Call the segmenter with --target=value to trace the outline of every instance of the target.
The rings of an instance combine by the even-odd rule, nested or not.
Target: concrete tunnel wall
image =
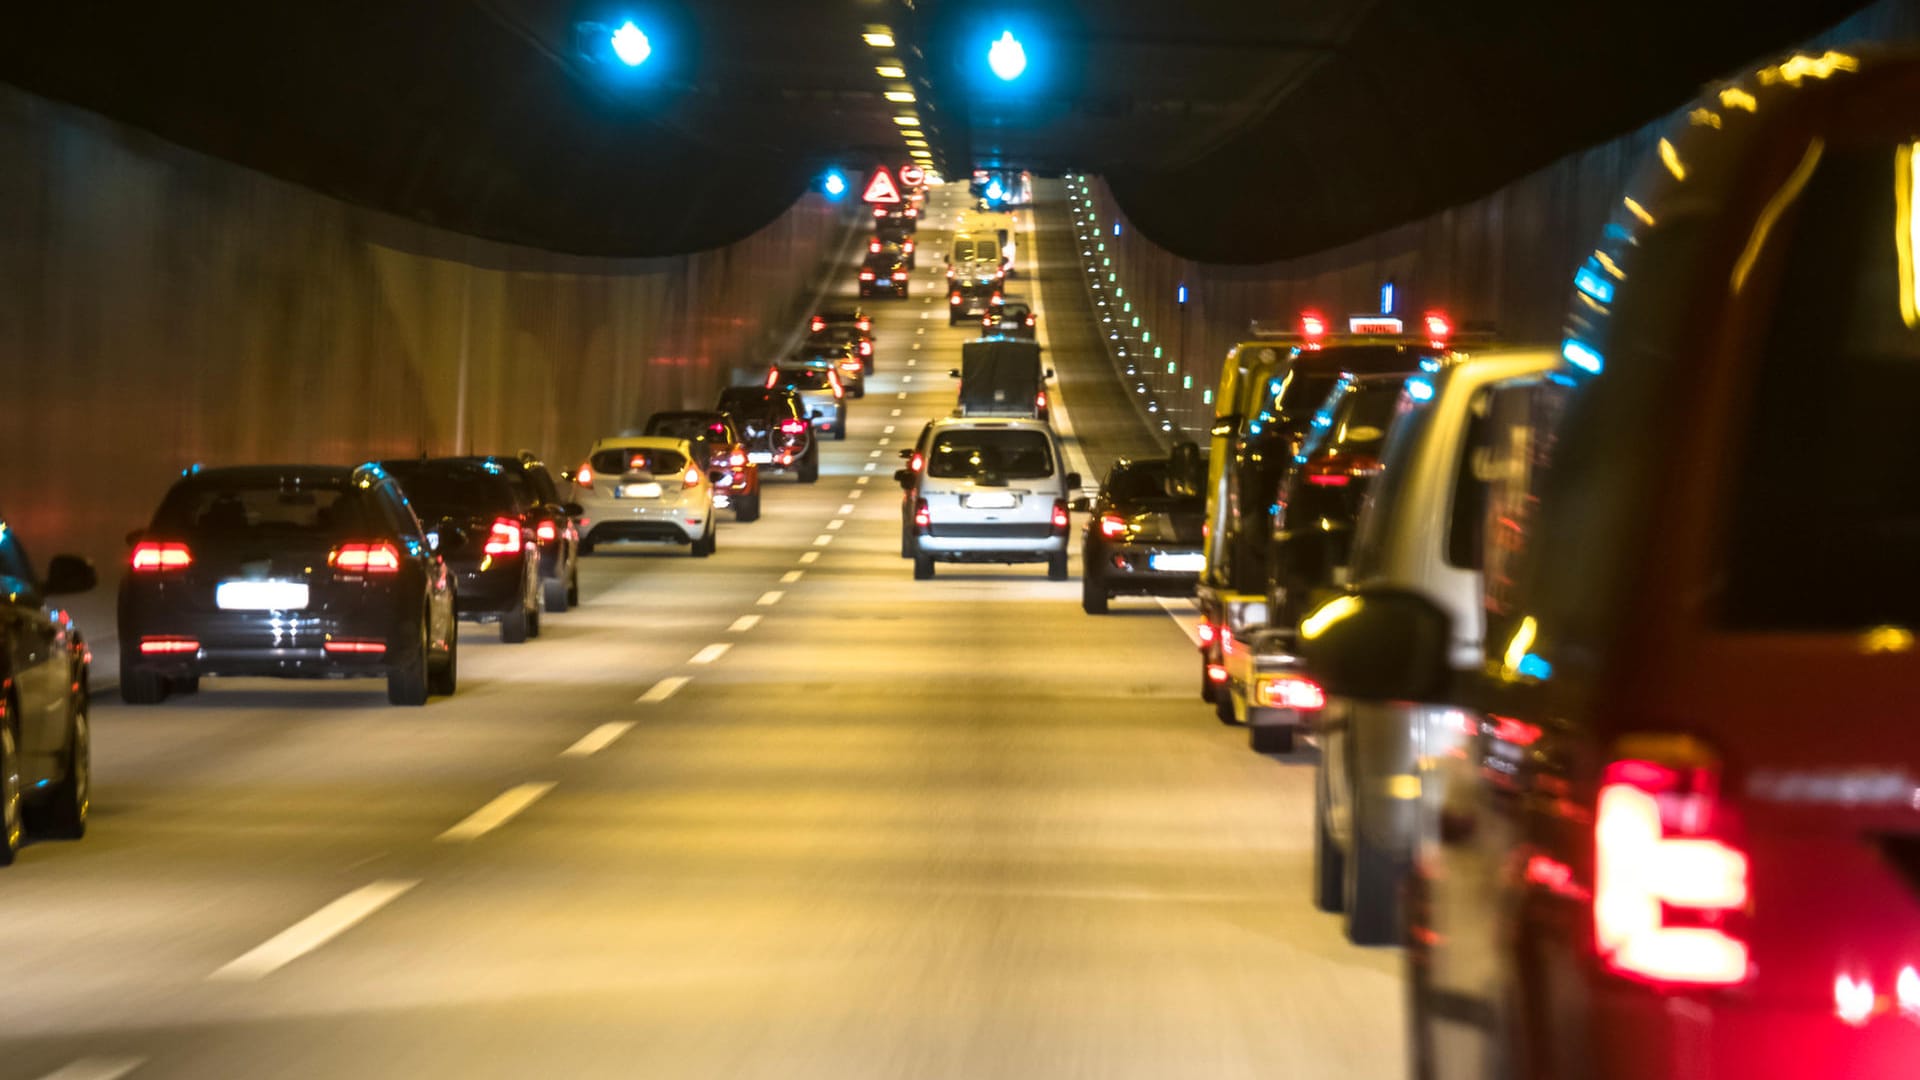
[[[95,640],[111,632],[112,584],[128,530],[145,524],[166,487],[186,465],[282,461],[355,462],[383,456],[534,449],[558,468],[575,465],[593,439],[639,424],[652,410],[707,406],[736,371],[757,372],[790,331],[827,260],[849,234],[849,214],[811,195],[770,226],[730,247],[682,257],[642,260],[587,260],[475,240],[379,214],[181,148],[98,116],[0,86],[0,358],[6,402],[0,429],[0,510],[39,563],[59,549],[93,557],[108,586],[76,606]]]

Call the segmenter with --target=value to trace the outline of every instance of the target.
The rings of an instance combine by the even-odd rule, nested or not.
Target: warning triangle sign
[[[867,184],[862,200],[867,203],[877,203],[898,204],[903,201],[890,171],[884,166],[877,169]]]

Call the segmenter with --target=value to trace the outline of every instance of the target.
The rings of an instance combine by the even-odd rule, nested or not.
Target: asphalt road
[[[386,707],[380,684],[209,680],[200,695],[141,710],[97,703],[95,818],[85,841],[36,845],[0,877],[0,1077],[769,1077],[1366,1077],[1396,1076],[1403,1060],[1397,955],[1345,946],[1335,921],[1308,906],[1310,764],[1255,755],[1194,696],[1194,661],[1180,625],[1153,601],[1121,601],[1106,619],[1080,613],[1077,582],[1048,583],[1042,567],[942,567],[919,583],[898,554],[897,450],[951,403],[962,330],[946,327],[939,257],[961,193],[936,191],[910,300],[876,302],[878,371],[815,487],[771,482],[761,522],[723,525],[716,557],[698,562],[678,552],[597,555],[583,564],[584,604],[521,647],[468,627],[458,695],[412,711]],[[1066,417],[1084,409],[1089,430],[1125,432],[1112,399],[1068,388]],[[1093,468],[1131,447],[1116,433],[1078,448]]]

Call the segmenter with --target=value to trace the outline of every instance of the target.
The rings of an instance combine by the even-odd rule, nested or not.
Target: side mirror
[[[1081,495],[1069,499],[1068,506],[1070,511],[1081,513],[1091,513],[1093,500],[1089,496]]]
[[[899,457],[904,460],[910,460],[914,452],[912,448],[903,448],[897,452]]]
[[[1074,472],[1068,472],[1065,477],[1066,485],[1069,490],[1077,490],[1083,487],[1081,474]]]
[[[61,554],[53,557],[42,587],[43,593],[48,596],[84,593],[93,589],[97,584],[97,575],[91,563],[85,559],[71,554]]]
[[[1447,689],[1450,675],[1447,658],[1451,629],[1448,615],[1423,595],[1401,589],[1368,589],[1335,597],[1319,605],[1300,622],[1298,646],[1309,673],[1332,695],[1361,700],[1439,702]]]
[[[959,369],[950,369],[949,376],[953,378],[961,378],[961,373]]]
[[[707,474],[710,483],[717,485],[722,481],[724,475],[722,471],[717,469],[710,469]]]
[[[915,484],[915,475],[910,469],[896,469],[893,476],[903,490],[910,490]]]
[[[585,509],[580,503],[571,501],[562,504],[562,508],[566,515],[577,518],[585,515]]]

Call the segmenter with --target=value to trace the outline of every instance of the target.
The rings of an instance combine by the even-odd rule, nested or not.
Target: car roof
[[[696,418],[710,420],[725,418],[726,414],[721,410],[668,410],[655,412],[649,416],[648,422],[658,419]]]
[[[678,451],[691,451],[691,445],[688,439],[662,436],[620,436],[600,439],[593,446],[593,451],[608,449],[670,449]]]
[[[286,465],[254,465],[213,468],[196,467],[183,474],[181,483],[198,481],[224,483],[259,484],[291,481],[296,483],[335,482],[350,482],[358,471],[367,466],[311,465],[290,464]]]
[[[1050,423],[1040,419],[1017,417],[943,417],[933,421],[932,426],[936,429],[943,430],[961,428],[987,429],[992,428],[1006,428],[1041,431],[1052,437],[1056,435]]]

